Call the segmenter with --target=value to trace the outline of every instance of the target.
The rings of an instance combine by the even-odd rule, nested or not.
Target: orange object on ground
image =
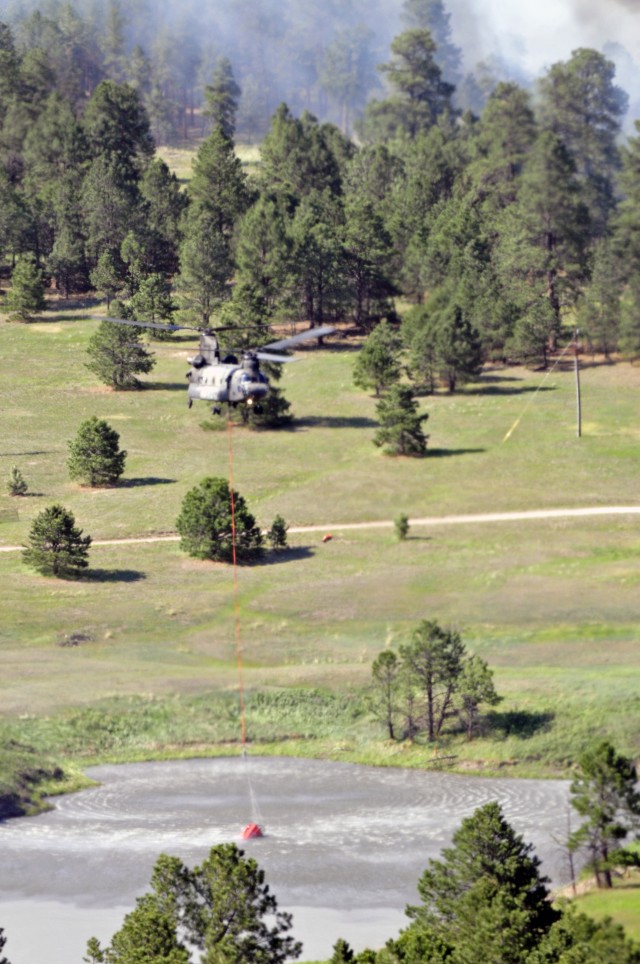
[[[242,830],[241,838],[245,840],[253,838],[258,838],[264,836],[263,830],[261,826],[255,823],[250,823]]]
[[[325,543],[332,540],[333,538],[332,534],[327,534],[323,536],[322,541],[324,543]]]

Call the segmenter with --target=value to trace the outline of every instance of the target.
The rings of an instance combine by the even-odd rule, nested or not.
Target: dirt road
[[[640,515],[640,506],[607,506],[600,507],[541,509],[521,511],[409,518],[411,527],[431,527],[447,525],[471,525],[487,523],[499,523],[515,521],[529,521],[586,517],[625,515]],[[353,523],[326,523],[321,525],[303,526],[291,526],[288,531],[292,533],[338,533],[349,530],[381,528],[391,528],[395,523],[391,520]],[[175,542],[179,540],[179,535],[152,535],[148,536],[93,541],[92,546],[108,546],[112,545]],[[0,552],[20,551],[24,546],[0,545]]]

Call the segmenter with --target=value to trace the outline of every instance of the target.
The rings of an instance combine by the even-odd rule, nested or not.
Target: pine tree
[[[263,550],[263,541],[260,529],[256,524],[254,517],[248,510],[244,498],[230,488],[225,479],[209,477],[188,492],[184,498],[176,526],[181,538],[180,548],[195,558],[226,562],[232,562],[235,554],[237,562],[250,562],[260,557]],[[232,498],[234,518],[232,520]]]
[[[157,861],[152,874],[152,895],[157,905],[174,918],[174,928],[179,924],[187,942],[201,949],[201,964],[220,964],[227,961],[236,964],[280,964],[299,957],[303,948],[289,933],[292,926],[291,915],[278,910],[277,900],[265,882],[265,875],[253,857],[248,857],[234,844],[220,844],[212,848],[202,864],[190,870],[178,858],[162,855]]]
[[[389,390],[388,394],[380,399],[376,407],[377,416],[381,427],[376,431],[373,442],[377,446],[382,448],[387,455],[422,456],[427,452],[427,438],[422,429],[422,424],[428,417],[427,413],[420,415],[410,386],[395,383]]]
[[[281,515],[277,515],[274,519],[271,527],[267,535],[267,539],[274,550],[286,549],[288,545],[287,538],[288,525]]]
[[[123,472],[127,453],[119,449],[119,434],[104,421],[94,416],[81,424],[75,439],[69,441],[69,456],[67,462],[70,478],[93,487],[115,485]]]
[[[454,696],[462,671],[465,654],[465,647],[459,633],[452,630],[444,630],[433,620],[423,620],[414,630],[410,642],[399,649],[405,673],[425,702],[425,714],[428,738],[431,743],[439,736],[445,721],[452,708]]]
[[[13,496],[24,496],[28,489],[28,485],[23,476],[19,468],[15,465],[12,465],[6,486],[8,493]]]
[[[452,847],[444,849],[441,860],[431,860],[417,885],[423,904],[406,909],[414,920],[417,933],[423,931],[444,942],[452,959],[474,964],[522,964],[561,915],[549,901],[548,880],[539,873],[540,861],[505,819],[499,805],[494,801],[477,809],[473,815],[465,819],[454,834]]]
[[[91,271],[90,278],[92,286],[106,297],[108,311],[110,308],[111,302],[123,286],[123,268],[119,259],[115,258],[113,252],[107,249],[100,254],[95,268]]]
[[[241,420],[252,429],[277,429],[284,428],[292,423],[294,417],[290,410],[292,405],[285,396],[281,388],[273,384],[274,376],[270,371],[267,376],[271,382],[267,396],[256,405],[241,406]]]
[[[626,359],[635,362],[640,358],[640,272],[630,278],[628,286],[622,301],[620,327],[618,343],[620,351]]]
[[[183,223],[184,239],[180,248],[180,273],[175,280],[175,290],[180,311],[187,322],[205,328],[209,326],[211,317],[231,296],[230,280],[233,270],[233,260],[229,237],[219,229],[217,221],[204,211],[192,204]]]
[[[540,82],[540,109],[543,125],[562,141],[575,163],[577,176],[583,187],[583,193],[589,212],[591,237],[598,238],[605,235],[609,216],[614,206],[614,179],[620,163],[616,141],[628,103],[628,95],[614,83],[615,64],[598,51],[587,48],[580,48],[572,52],[571,60],[554,64]]]
[[[589,238],[588,211],[582,202],[580,187],[576,179],[574,162],[561,141],[549,131],[539,136],[529,156],[523,172],[517,201],[509,206],[495,222],[499,236],[495,256],[498,275],[510,300],[518,306],[520,317],[530,316],[537,326],[543,320],[548,320],[547,343],[552,347],[560,331],[562,310],[575,305],[587,275],[586,246]]]
[[[24,255],[18,259],[12,275],[12,282],[5,298],[5,306],[9,314],[9,320],[16,320],[22,322],[33,321],[33,317],[45,308],[44,287],[41,270],[37,266],[35,260],[31,255]]]
[[[410,527],[409,518],[406,513],[401,513],[394,521],[394,526],[396,535],[399,541],[404,541],[407,539]]]
[[[618,346],[621,322],[621,300],[622,288],[621,271],[626,269],[626,264],[622,265],[610,239],[605,237],[598,244],[594,254],[591,281],[579,310],[578,318],[581,332],[584,332],[592,351],[601,351],[607,359]]]
[[[463,664],[462,671],[457,682],[457,698],[460,706],[459,713],[464,726],[468,740],[472,739],[478,729],[479,721],[479,708],[481,704],[495,705],[501,700],[495,690],[493,682],[493,674],[486,662],[476,655],[472,655]]]
[[[117,390],[138,389],[141,382],[134,376],[138,373],[149,373],[155,365],[155,359],[146,351],[141,342],[141,333],[134,328],[122,326],[105,321],[101,323],[89,342],[87,352],[91,360],[86,366],[106,384]]]
[[[385,726],[390,740],[395,740],[396,736],[395,727],[401,668],[401,664],[396,654],[390,650],[385,650],[377,656],[372,665],[372,682],[367,701],[369,708],[374,714]]]
[[[82,536],[82,531],[76,527],[74,515],[58,503],[39,513],[32,524],[28,540],[28,545],[23,552],[24,563],[45,575],[51,575],[63,578],[77,578],[82,570],[88,568],[88,558],[91,536]]]
[[[630,830],[637,827],[640,816],[640,794],[637,789],[637,775],[635,766],[632,760],[618,753],[608,741],[603,741],[583,753],[578,762],[579,770],[570,787],[571,803],[583,819],[581,826],[571,835],[570,845],[574,850],[586,845],[599,886],[612,887],[612,865],[615,861],[615,853],[620,841],[627,837]]]
[[[400,363],[400,354],[402,350],[402,341],[398,332],[386,320],[375,327],[358,353],[353,370],[353,383],[366,391],[372,387],[377,397],[399,381],[402,374],[402,367]]]
[[[384,101],[373,100],[368,103],[360,128],[367,140],[383,140],[403,134],[411,138],[433,126],[441,114],[451,109],[451,98],[454,91],[453,85],[444,81],[436,57],[436,45],[429,30],[420,27],[407,30],[395,37],[391,45],[392,59],[378,68],[386,77],[392,89],[392,96]]]
[[[92,964],[124,964],[183,964],[188,964],[192,959],[188,951],[178,938],[176,932],[176,924],[169,910],[155,894],[146,894],[138,898],[135,909],[126,915],[122,927],[113,937],[109,947],[102,949],[94,937],[89,941],[87,949],[90,956],[84,959]]]
[[[241,90],[234,77],[232,66],[228,58],[222,57],[217,63],[211,84],[205,87],[205,108],[203,112],[204,116],[211,118],[214,128],[219,127],[227,138],[232,142],[235,135],[236,117]]]

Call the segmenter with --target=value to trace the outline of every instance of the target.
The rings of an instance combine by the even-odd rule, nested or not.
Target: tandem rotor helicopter
[[[271,342],[259,348],[242,349],[237,355],[233,349],[223,355],[217,335],[218,331],[241,330],[238,326],[231,327],[199,329],[191,326],[155,323],[108,317],[97,319],[116,324],[161,330],[167,332],[182,330],[196,331],[200,334],[198,354],[186,359],[191,367],[186,376],[188,380],[188,404],[190,409],[195,399],[212,403],[212,414],[221,414],[221,405],[225,403],[231,408],[246,405],[260,411],[259,402],[268,394],[270,387],[268,379],[260,369],[260,361],[279,364],[297,361],[292,357],[275,353],[278,349],[285,350],[304,342],[331,334],[337,329],[331,326],[322,326],[310,329],[290,337]]]

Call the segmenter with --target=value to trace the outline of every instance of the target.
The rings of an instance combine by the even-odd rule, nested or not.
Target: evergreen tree
[[[315,116],[305,112],[299,120],[293,116],[286,104],[281,104],[275,113],[261,147],[261,164],[260,179],[267,191],[288,195],[293,199],[299,199],[311,191],[322,192],[327,190],[334,195],[340,195],[342,182],[340,166],[333,149],[332,128],[328,125],[319,125]]]
[[[412,28],[397,36],[391,44],[392,59],[378,69],[386,76],[393,94],[385,101],[372,100],[367,106],[361,126],[361,130],[367,140],[384,140],[403,133],[412,138],[422,131],[428,130],[441,114],[451,109],[451,98],[455,87],[442,79],[442,72],[436,61],[436,45],[429,30]]]
[[[517,199],[519,177],[537,136],[537,127],[528,91],[513,83],[500,82],[489,97],[471,146],[475,155],[467,173],[472,182],[472,189],[486,216],[491,217]]]
[[[353,27],[344,27],[337,30],[330,44],[326,47],[319,73],[320,85],[338,107],[340,118],[340,126],[342,133],[349,136],[354,112],[361,108],[371,87],[375,85],[371,55],[371,47],[374,37],[372,31],[361,23]]]
[[[188,951],[177,938],[175,922],[170,913],[163,907],[160,899],[154,895],[146,894],[138,898],[135,909],[126,915],[121,929],[114,935],[109,946],[103,949],[94,937],[88,942],[87,951],[89,956],[83,959],[90,964],[168,964],[188,964],[192,959]]]
[[[354,964],[355,960],[355,956],[354,952],[346,940],[339,938],[333,946],[333,952],[328,964]]]
[[[90,278],[92,286],[98,291],[105,295],[107,302],[107,310],[109,310],[111,302],[123,286],[122,268],[120,258],[116,259],[110,250],[105,250],[100,254],[95,268],[91,271]]]
[[[135,374],[151,372],[156,360],[146,351],[141,342],[142,334],[134,328],[106,322],[101,323],[88,343],[87,352],[91,360],[87,365],[88,369],[98,376],[103,383],[117,390],[137,389],[141,386]]]
[[[429,30],[436,46],[435,57],[436,62],[441,69],[444,80],[457,87],[461,77],[462,51],[452,42],[450,20],[452,15],[447,12],[443,0],[404,0],[401,13],[401,18],[409,28]]]
[[[69,455],[67,463],[70,478],[91,486],[108,486],[116,484],[123,472],[127,453],[119,448],[119,434],[104,421],[94,416],[81,424],[75,439],[69,441]]]
[[[154,153],[155,145],[150,132],[148,117],[137,92],[127,84],[119,84],[112,80],[104,80],[96,87],[84,111],[83,125],[93,157],[103,159],[107,164],[116,166],[122,173],[124,182],[136,182]]]
[[[375,446],[382,447],[386,455],[421,456],[426,453],[427,439],[422,429],[422,424],[428,417],[427,413],[420,415],[410,386],[395,383],[385,396],[380,399],[375,408],[380,426],[373,439]]]
[[[196,558],[232,562],[235,555],[238,562],[249,562],[261,557],[263,545],[262,536],[253,516],[248,510],[244,498],[230,489],[226,479],[209,477],[187,493],[183,501],[180,514],[176,522],[176,527],[181,537],[180,548]],[[232,523],[232,499],[235,530]]]
[[[397,537],[399,541],[406,541],[410,527],[409,518],[405,513],[401,513],[394,521],[394,526]]]
[[[152,876],[152,897],[185,935],[185,939],[200,950],[202,964],[216,964],[223,961],[232,961],[236,964],[280,964],[300,956],[303,947],[289,935],[292,924],[290,915],[278,910],[277,900],[266,883],[264,873],[253,858],[249,858],[234,844],[221,844],[213,847],[201,865],[189,870],[178,858],[161,855],[154,868]]]
[[[449,391],[454,392],[459,384],[475,378],[480,374],[483,358],[479,334],[465,317],[461,308],[453,300],[440,313],[436,321],[435,350],[440,374],[445,380]]]
[[[288,305],[288,292],[293,255],[293,240],[289,234],[290,220],[286,205],[280,197],[261,194],[255,204],[249,209],[240,222],[236,238],[235,255],[237,266],[237,280],[232,297],[232,310],[240,310],[240,322],[267,322],[281,306]],[[250,304],[245,301],[249,292],[251,296]]]
[[[561,139],[575,163],[577,175],[584,185],[584,195],[589,211],[592,237],[602,237],[605,232],[608,219],[614,205],[614,178],[619,165],[619,156],[616,141],[628,102],[628,95],[614,84],[615,65],[602,54],[593,49],[579,48],[573,52],[570,61],[554,64],[540,82],[542,124]]]
[[[501,700],[494,689],[493,674],[486,662],[477,655],[473,655],[464,661],[461,673],[457,682],[457,695],[460,706],[459,713],[465,729],[468,741],[472,739],[478,729],[479,719],[479,708],[481,704],[495,705]]]
[[[15,464],[11,468],[7,481],[6,486],[8,493],[12,496],[24,496],[28,489],[28,485],[24,478],[20,469]]]
[[[621,150],[622,160],[622,170],[619,177],[623,195],[613,218],[612,241],[616,257],[618,271],[624,281],[636,274],[640,274],[640,121],[636,121],[634,125],[636,136],[631,136]]]
[[[640,357],[640,273],[631,277],[622,300],[620,326],[618,345],[621,352],[625,358],[633,362],[637,361]]]
[[[266,373],[271,382],[268,394],[258,405],[241,406],[241,420],[252,429],[276,429],[283,428],[291,424],[294,417],[290,410],[292,405],[286,398],[282,390],[272,382],[279,376],[274,374],[279,366],[272,365]],[[265,363],[263,363],[263,371],[265,368]]]
[[[342,242],[344,217],[341,204],[328,190],[321,193],[313,191],[304,196],[296,210],[289,227],[290,257],[286,281],[288,288],[288,297],[283,299],[298,316],[309,322],[312,326],[321,325],[327,320],[341,317],[347,295]]]
[[[9,320],[16,320],[22,322],[28,322],[45,308],[44,289],[41,270],[37,266],[34,258],[30,255],[24,255],[18,259],[12,274],[11,285],[5,297],[5,306],[8,312]]]
[[[441,860],[431,860],[418,883],[418,891],[423,904],[406,909],[417,931],[424,930],[443,942],[451,959],[469,964],[521,964],[536,947],[560,915],[549,901],[548,880],[539,873],[540,862],[530,844],[525,844],[505,819],[498,804],[493,801],[477,809],[473,815],[465,819],[453,837],[453,845],[443,851]]]
[[[548,344],[553,345],[560,330],[562,309],[575,304],[587,273],[586,246],[588,238],[588,213],[581,200],[573,162],[562,143],[548,131],[537,139],[523,172],[517,203],[510,205],[496,222],[499,234],[496,250],[497,270],[506,292],[518,307],[521,317],[533,319],[536,327],[545,320],[548,324],[546,339]],[[546,351],[540,360],[546,365]]]
[[[465,655],[465,646],[459,634],[452,630],[444,630],[435,621],[423,620],[414,631],[410,643],[400,647],[400,656],[407,672],[420,690],[425,701],[425,707],[428,739],[431,743],[437,738],[447,717],[452,710],[454,695],[462,672]]]
[[[592,964],[608,964],[612,962],[619,964],[640,964],[640,948],[637,943],[627,938],[622,926],[613,922],[609,917],[597,922],[587,915],[576,911],[570,905],[563,908],[562,917],[553,924],[536,949],[527,956],[527,964],[571,964],[581,962]]]
[[[351,198],[345,204],[345,215],[346,221],[343,238],[343,268],[347,283],[347,295],[351,303],[354,323],[359,327],[369,328],[382,316],[394,314],[390,301],[395,289],[389,275],[389,262],[392,250],[391,238],[373,204],[365,199]]]
[[[461,306],[458,292],[444,286],[432,292],[426,305],[417,307],[408,315],[403,327],[403,333],[410,352],[410,370],[418,385],[432,392],[436,373],[444,382],[450,392],[454,392],[460,383],[464,383],[477,377],[480,373],[483,361],[483,350],[479,334],[465,315]]]
[[[172,173],[162,159],[156,157],[147,166],[139,183],[140,196],[143,215],[142,224],[138,229],[143,235],[145,248],[150,269],[154,273],[173,275],[178,271],[178,252],[181,239],[181,221],[188,202],[187,196],[182,192],[176,175]]]
[[[235,80],[231,63],[227,57],[221,57],[217,64],[211,84],[205,87],[205,108],[203,112],[204,116],[211,118],[214,128],[220,128],[225,136],[232,142],[235,135],[236,117],[241,90]]]
[[[385,726],[390,740],[396,740],[395,721],[397,711],[398,693],[400,678],[401,665],[396,654],[390,650],[385,650],[378,655],[372,665],[372,674],[373,680],[369,692],[368,707]]]
[[[107,74],[111,80],[122,81],[126,68],[125,45],[125,23],[119,0],[109,0],[106,10],[106,16],[103,30],[101,34],[101,43],[104,59],[104,66]]]
[[[136,291],[128,302],[128,308],[134,320],[153,322],[171,322],[176,307],[171,297],[170,290],[164,276],[160,274],[152,274],[142,279]],[[152,330],[154,335],[158,336],[161,332]],[[166,337],[165,333],[161,334]]]
[[[188,193],[192,206],[196,207],[198,214],[205,214],[224,236],[230,235],[238,219],[248,208],[251,198],[246,175],[242,169],[242,163],[235,153],[233,143],[220,127],[216,127],[200,147],[193,163],[193,176],[189,184]]]
[[[581,826],[571,835],[570,846],[575,849],[586,845],[599,886],[612,887],[611,871],[619,841],[627,837],[630,830],[637,829],[640,816],[640,794],[637,789],[637,772],[632,760],[618,753],[608,741],[602,741],[584,753],[579,760],[579,770],[570,787],[571,803],[583,819]]]
[[[579,321],[580,329],[585,335],[593,351],[601,351],[607,359],[618,346],[621,319],[621,299],[622,289],[621,270],[622,266],[610,238],[604,238],[597,245],[594,254],[591,281],[579,310]]]
[[[188,210],[184,223],[184,239],[180,248],[180,273],[174,282],[180,308],[186,320],[204,328],[209,326],[211,315],[220,308],[231,295],[229,283],[233,269],[233,263],[229,237],[219,229],[217,220],[193,204]]]
[[[23,559],[26,565],[35,569],[44,575],[51,575],[61,578],[77,578],[82,570],[88,568],[88,558],[91,536],[82,536],[82,531],[76,527],[74,515],[59,504],[55,504],[40,512],[32,524],[28,539],[28,545],[23,552]]]
[[[87,237],[86,247],[88,255],[93,265],[97,264],[99,257],[108,252],[117,264],[121,246],[128,233],[138,226],[141,218],[139,193],[135,184],[128,179],[116,160],[107,156],[100,155],[92,162],[83,182],[82,191],[82,208],[84,215],[84,225]]]
[[[274,519],[270,529],[267,535],[267,539],[272,549],[277,550],[284,549],[288,547],[287,536],[288,526],[281,515],[277,515]]]
[[[397,330],[385,321],[377,325],[369,335],[359,352],[354,366],[353,377],[355,385],[365,390],[373,389],[377,397],[399,381],[402,373],[402,368],[400,358],[402,350],[402,340]]]

